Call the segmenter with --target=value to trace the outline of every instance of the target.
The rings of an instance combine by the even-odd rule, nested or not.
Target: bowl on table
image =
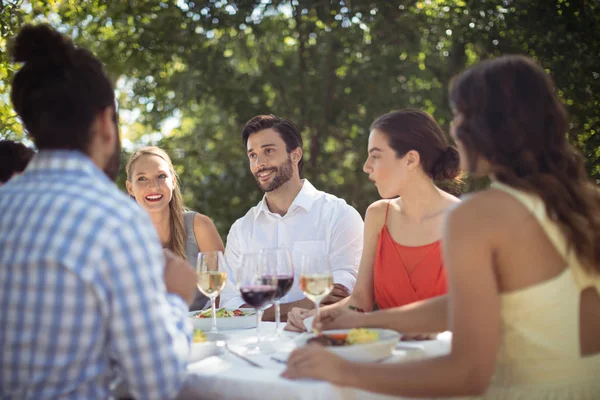
[[[252,309],[223,309],[217,310],[217,328],[220,330],[224,330],[247,329],[256,327],[257,324],[255,311]],[[212,309],[201,311],[193,311],[188,313],[188,317],[190,318],[195,329],[200,329],[204,331],[209,331],[212,326]]]
[[[200,343],[192,343],[190,349],[188,360],[191,363],[199,361],[203,359],[219,353],[220,351],[215,341],[208,341]]]
[[[191,363],[199,361],[207,357],[217,354],[220,350],[217,345],[216,341],[210,341],[206,335],[203,331],[199,329],[195,329],[193,334],[192,341],[188,358],[188,362]]]
[[[355,362],[374,362],[379,361],[391,356],[393,351],[401,336],[398,332],[392,330],[382,329],[341,329],[324,331],[320,333],[306,334],[300,336],[296,343],[299,347],[310,344],[317,344],[322,345],[329,351],[345,359]],[[360,331],[359,335],[368,336],[368,341],[363,343],[347,344],[343,338],[348,338],[349,333]]]

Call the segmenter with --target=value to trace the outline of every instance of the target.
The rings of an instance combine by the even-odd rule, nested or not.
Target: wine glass
[[[276,319],[276,338],[280,337],[281,333],[280,328],[280,302],[282,297],[283,297],[289,292],[293,285],[294,279],[294,270],[290,253],[288,249],[283,247],[273,248],[262,249],[260,253],[264,255],[268,270],[274,270],[277,277],[277,290],[274,298],[274,302]]]
[[[257,324],[256,331],[257,337],[256,346],[247,353],[252,354],[258,354],[260,351],[261,338],[260,333],[260,328],[263,307],[272,302],[276,294],[277,288],[277,278],[276,271],[272,267],[267,265],[264,254],[258,253],[247,253],[242,255],[241,260],[241,264],[237,271],[237,287],[244,301],[255,309],[257,318]]]
[[[198,289],[211,300],[212,314],[212,327],[209,333],[214,334],[218,333],[216,318],[216,299],[227,282],[227,277],[225,261],[222,251],[210,251],[208,252],[200,252],[197,259],[196,270],[198,276],[197,281]]]
[[[320,318],[320,303],[333,289],[333,277],[331,267],[329,261],[328,256],[323,254],[299,254],[299,260],[300,276],[299,285],[305,296],[315,303],[316,313],[316,318]]]

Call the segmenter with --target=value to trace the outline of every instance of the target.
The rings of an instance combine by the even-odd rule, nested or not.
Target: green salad
[[[233,310],[229,310],[224,308],[217,309],[216,316],[217,318],[221,318],[234,317],[245,316],[254,314],[254,311],[245,311],[238,309]],[[194,315],[194,318],[212,318],[212,309],[208,309]]]

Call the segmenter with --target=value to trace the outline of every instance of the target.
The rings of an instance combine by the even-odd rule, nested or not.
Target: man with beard
[[[284,247],[289,249],[295,263],[295,282],[289,293],[281,299],[281,314],[283,318],[294,307],[314,308],[314,304],[304,296],[297,283],[299,271],[297,263],[299,253],[322,253],[328,256],[333,273],[334,289],[323,301],[323,305],[334,303],[348,296],[354,288],[362,249],[363,235],[363,222],[358,212],[344,201],[332,195],[318,190],[306,179],[301,179],[303,163],[302,138],[295,125],[290,121],[271,115],[259,115],[248,121],[242,132],[243,141],[246,147],[251,171],[264,195],[263,199],[244,216],[234,223],[227,238],[226,255],[228,266],[228,284],[221,294],[221,305],[229,309],[246,305],[235,289],[235,270],[241,267],[240,262],[242,254],[258,252],[262,249]],[[263,319],[274,320],[273,308],[265,311]]]
[[[118,173],[120,147],[113,87],[100,62],[87,50],[74,46],[70,40],[46,25],[26,25],[15,39],[11,58],[24,64],[14,77],[11,98],[14,108],[39,150],[21,176],[0,187],[0,399],[41,399],[58,398],[105,399],[110,397],[110,383],[117,377],[125,380],[133,397],[142,399],[168,399],[176,396],[185,376],[192,328],[186,323],[188,307],[195,295],[195,273],[184,260],[163,252],[157,234],[147,214],[116,187],[113,181]]]

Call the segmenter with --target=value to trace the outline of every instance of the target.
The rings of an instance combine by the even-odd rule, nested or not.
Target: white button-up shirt
[[[295,275],[293,287],[288,294],[281,299],[282,304],[302,300],[304,296],[298,285],[299,272],[298,263],[298,253],[316,252],[328,254],[333,275],[334,283],[343,285],[351,291],[354,289],[363,245],[363,222],[359,213],[342,199],[316,189],[308,180],[304,179],[302,188],[284,216],[271,212],[264,197],[255,207],[251,208],[245,216],[237,220],[232,226],[228,235],[225,256],[228,266],[228,283],[221,293],[220,307],[237,308],[245,303],[236,289],[236,269],[240,267],[241,255],[247,253],[254,253],[266,248],[287,247],[292,255]]]

